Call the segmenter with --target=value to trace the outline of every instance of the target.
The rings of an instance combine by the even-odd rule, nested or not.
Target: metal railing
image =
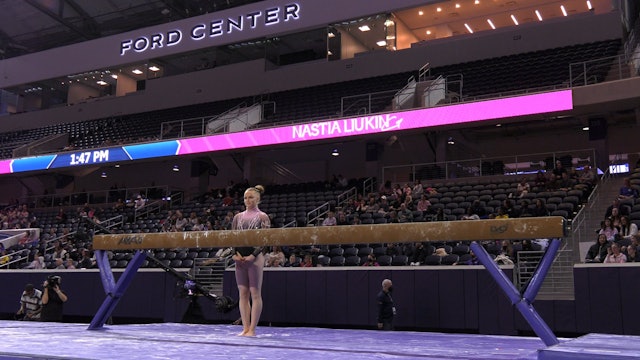
[[[388,166],[382,168],[382,183],[388,180],[394,183],[401,182],[413,182],[417,180],[444,180],[499,175],[517,175],[531,173],[535,173],[540,170],[552,169],[556,160],[567,156],[571,157],[575,167],[580,167],[587,164],[595,168],[597,167],[594,149],[578,149],[558,152],[526,154],[500,157],[456,160],[441,162]]]
[[[629,59],[623,54],[619,55],[591,60],[577,63],[573,63],[569,65],[569,74],[570,76],[569,83],[571,87],[591,85],[607,81],[619,80],[631,77],[632,73],[629,64],[634,59]]]
[[[132,199],[139,194],[148,199],[162,198],[169,194],[169,187],[165,185],[163,186],[127,188],[119,189],[110,189],[91,191],[76,192],[67,194],[55,194],[30,196],[26,198],[26,202],[37,208],[53,207],[79,205],[83,205],[87,203],[95,205],[98,204],[109,204],[114,203],[119,199]]]
[[[538,299],[557,300],[574,300],[573,251],[567,248],[567,244],[565,242],[563,249],[559,250],[544,280],[537,297]],[[545,251],[518,251],[516,257],[517,260],[515,265],[516,281],[516,285],[521,289],[529,283]]]
[[[373,113],[373,105],[379,102],[390,100],[397,91],[398,90],[390,90],[386,91],[377,92],[341,97],[341,107],[340,116],[347,117],[345,116],[364,115]]]

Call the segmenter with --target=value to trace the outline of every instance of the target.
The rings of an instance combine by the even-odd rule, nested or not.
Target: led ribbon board
[[[120,162],[219,151],[330,139],[396,131],[400,131],[438,126],[469,123],[481,121],[569,110],[573,109],[572,90],[558,91],[461,104],[358,117],[299,124],[294,125],[184,139],[89,150],[0,161],[0,174],[14,173]]]

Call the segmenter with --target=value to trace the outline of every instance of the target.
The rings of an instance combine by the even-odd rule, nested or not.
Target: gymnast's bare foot
[[[249,331],[247,329],[242,329],[244,330],[240,333],[236,335],[238,336],[248,336],[246,335]]]
[[[244,335],[241,336],[250,337],[254,337],[256,336],[255,331],[247,330],[249,331],[244,332]]]

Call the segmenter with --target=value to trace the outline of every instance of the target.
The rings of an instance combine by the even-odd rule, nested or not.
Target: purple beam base
[[[146,253],[142,251],[137,251],[133,258],[129,263],[125,270],[116,284],[109,262],[106,251],[102,250],[96,250],[96,258],[100,272],[104,289],[107,296],[89,325],[88,330],[92,330],[101,329],[109,318],[124,293],[130,284],[134,276],[146,258]]]
[[[559,341],[545,322],[536,311],[531,304],[535,299],[531,297],[536,295],[538,290],[546,275],[559,247],[560,239],[553,239],[549,246],[533,276],[531,281],[525,292],[524,298],[515,286],[493,260],[482,246],[476,242],[471,243],[471,249],[478,258],[479,262],[483,264],[493,278],[522,315],[534,331],[548,347],[559,344]]]

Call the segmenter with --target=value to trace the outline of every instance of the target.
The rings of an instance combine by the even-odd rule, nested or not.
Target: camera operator
[[[42,304],[41,297],[42,299],[42,292],[35,288],[33,284],[27,284],[21,296],[20,301],[21,304],[20,308],[16,314],[16,319],[21,319],[27,321],[39,321],[41,316]]]
[[[60,288],[61,278],[60,276],[49,276],[43,285],[42,304],[43,304],[41,317],[43,321],[56,322],[61,322],[63,313],[63,304],[69,299]]]

